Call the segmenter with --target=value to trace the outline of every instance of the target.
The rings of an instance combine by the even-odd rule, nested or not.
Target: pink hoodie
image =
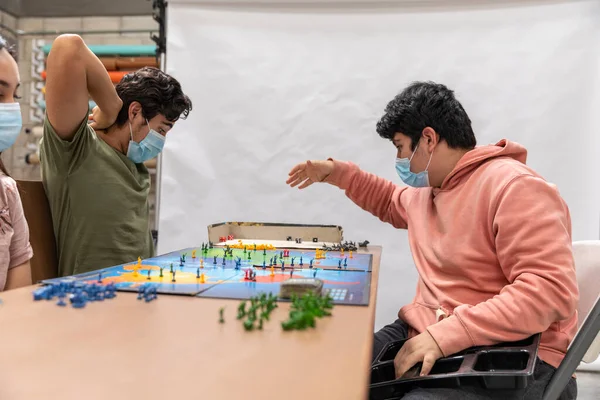
[[[397,315],[411,326],[411,337],[426,330],[431,333],[445,357],[473,346],[518,340],[543,331],[539,353],[540,358],[555,367],[559,365],[577,329],[577,312],[578,291],[571,245],[571,223],[568,208],[555,187],[525,165],[527,151],[518,144],[503,140],[495,145],[478,147],[464,155],[439,188],[419,188],[403,187],[361,170],[355,164],[334,160],[335,168],[325,181],[343,189],[349,198],[362,208],[398,228],[408,229],[409,242],[419,278],[413,303],[401,308]]]

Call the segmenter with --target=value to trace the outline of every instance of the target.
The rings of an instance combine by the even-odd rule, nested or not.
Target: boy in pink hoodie
[[[494,145],[477,147],[470,119],[452,91],[443,85],[430,82],[415,82],[390,101],[377,127],[378,135],[391,141],[397,149],[396,171],[406,186],[400,186],[362,170],[354,164],[335,160],[309,161],[299,164],[292,169],[287,183],[302,189],[316,182],[326,182],[343,189],[348,197],[362,208],[399,229],[408,229],[410,245],[419,278],[413,302],[401,308],[396,321],[375,333],[373,357],[390,341],[410,338],[395,358],[396,373],[399,377],[416,364],[422,362],[421,374],[427,374],[437,359],[454,354],[470,347],[519,340],[542,331],[539,358],[534,376],[526,389],[508,392],[470,388],[414,390],[405,397],[411,399],[455,398],[459,399],[508,398],[540,398],[555,369],[560,363],[577,329],[576,309],[578,294],[571,244],[571,223],[568,208],[555,187],[526,165],[526,150],[516,143],[503,140]],[[572,378],[560,399],[574,399],[578,390]]]

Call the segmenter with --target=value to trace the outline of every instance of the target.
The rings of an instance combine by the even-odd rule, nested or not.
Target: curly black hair
[[[442,84],[426,81],[428,82],[413,82],[392,100],[388,104],[385,109],[385,113],[377,123],[377,133],[383,138],[393,140],[396,133],[401,133],[411,138],[411,150],[414,150],[421,136],[423,129],[430,126],[439,135],[441,140],[445,140],[450,148],[473,149],[476,145],[476,140],[469,117],[460,103],[454,96],[454,92]]]
[[[173,122],[181,118],[185,119],[189,114],[192,109],[192,103],[188,96],[183,93],[180,83],[173,77],[154,67],[145,67],[134,72],[125,75],[122,79],[116,86],[117,93],[123,102],[123,106],[117,117],[116,124],[120,126],[124,125],[128,119],[128,112],[130,104],[134,101],[138,101],[142,106],[142,115],[148,120],[159,114],[164,115],[167,120]]]

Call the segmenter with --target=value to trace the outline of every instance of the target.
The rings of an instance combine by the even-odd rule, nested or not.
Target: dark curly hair
[[[192,103],[188,96],[183,93],[180,83],[174,78],[159,69],[152,67],[145,67],[141,69],[125,75],[122,79],[116,86],[117,93],[123,102],[123,106],[117,117],[116,122],[118,126],[124,125],[128,119],[128,111],[130,104],[134,101],[138,101],[142,106],[142,115],[149,120],[159,114],[164,115],[167,120],[174,122],[180,118],[186,119],[192,109]]]
[[[454,92],[443,85],[428,81],[412,83],[393,99],[385,108],[385,113],[377,124],[377,133],[383,138],[392,140],[398,132],[411,138],[411,151],[415,149],[424,128],[431,127],[439,135],[441,140],[445,140],[450,148],[473,149],[476,145],[476,140],[469,117],[460,103],[454,96]]]
[[[6,49],[9,54],[15,59],[15,62],[17,60],[17,56],[13,46],[9,45],[2,35],[0,35],[0,52],[4,49]],[[2,160],[0,158],[0,171],[2,171],[6,176],[10,176]]]

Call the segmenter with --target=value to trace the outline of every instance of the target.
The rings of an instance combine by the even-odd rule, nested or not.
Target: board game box
[[[316,278],[323,281],[323,291],[331,296],[336,304],[361,305],[369,305],[372,255],[367,253],[354,251],[327,251],[320,249],[295,249],[275,248],[267,244],[215,247],[203,244],[201,248],[189,248],[142,260],[68,277],[50,279],[41,282],[47,284],[66,281],[95,282],[103,284],[113,283],[119,291],[137,291],[142,284],[155,284],[158,293],[169,294],[189,295],[207,298],[246,299],[264,292],[278,295],[281,283],[291,278]]]

